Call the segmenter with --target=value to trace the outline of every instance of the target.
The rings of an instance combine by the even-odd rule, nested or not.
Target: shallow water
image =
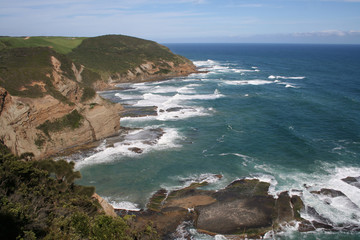
[[[160,188],[175,189],[206,178],[213,183],[208,188],[219,189],[238,178],[255,177],[271,183],[270,193],[274,195],[282,191],[300,195],[307,206],[311,206],[322,216],[330,220],[333,225],[339,228],[348,225],[360,225],[360,189],[341,180],[349,176],[360,177],[360,45],[291,45],[239,44],[167,44],[173,51],[189,58],[201,69],[209,72],[165,81],[122,85],[127,90],[102,92],[102,96],[130,107],[157,107],[157,116],[125,117],[121,119],[121,126],[142,129],[131,130],[122,141],[108,147],[105,141],[94,153],[77,156],[76,168],[80,170],[83,177],[79,182],[86,185],[94,185],[98,193],[108,199],[115,207],[143,208],[151,195]],[[354,239],[359,238],[360,234],[318,233],[301,234],[289,229],[284,235],[277,235],[278,239]],[[322,188],[336,189],[343,192],[346,196],[331,198],[310,193]],[[315,217],[303,211],[302,216],[310,220]],[[135,147],[142,150],[141,154],[128,150]],[[221,174],[225,176],[219,181],[213,174]],[[156,134],[156,129],[162,129],[162,135]]]

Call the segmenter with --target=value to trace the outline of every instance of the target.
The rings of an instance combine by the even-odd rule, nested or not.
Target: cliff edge
[[[120,127],[120,120],[118,112],[122,110],[122,105],[111,103],[103,99],[84,83],[86,75],[82,75],[75,64],[67,58],[49,48],[17,48],[1,51],[0,68],[0,123],[1,127],[0,140],[17,155],[32,151],[36,158],[42,158],[56,153],[61,150],[74,146],[97,140],[117,133]]]
[[[173,77],[182,76],[197,72],[195,65],[189,60],[179,55],[174,54],[166,47],[155,42],[138,38],[121,35],[106,35],[83,40],[81,44],[75,48],[67,55],[74,61],[79,63],[91,69],[96,72],[101,76],[101,80],[94,83],[94,87],[99,90],[110,87],[117,83],[140,82],[159,80]]]
[[[121,105],[108,102],[100,97],[95,91],[112,88],[118,83],[151,81],[186,75],[196,72],[196,68],[190,60],[173,53],[167,48],[155,42],[121,35],[107,35],[91,38],[39,37],[22,38],[0,37],[0,124],[1,128],[0,141],[10,148],[14,154],[19,155],[28,152],[32,152],[36,158],[46,157],[68,148],[89,143],[116,134],[120,128],[120,119],[118,113],[123,109]]]

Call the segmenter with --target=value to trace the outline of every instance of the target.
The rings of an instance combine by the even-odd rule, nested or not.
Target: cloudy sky
[[[107,34],[124,34],[149,39],[163,43],[170,42],[228,42],[313,43],[355,43],[360,44],[360,0],[151,0],[25,0],[0,0],[0,36],[37,36],[41,35],[54,36],[95,36]]]

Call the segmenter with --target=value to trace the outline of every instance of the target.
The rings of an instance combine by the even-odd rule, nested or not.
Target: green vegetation
[[[189,60],[174,54],[167,48],[155,42],[127,36],[119,35],[108,35],[97,37],[84,39],[80,45],[74,49],[69,55],[75,62],[80,63],[93,70],[99,73],[109,73],[111,74],[118,73],[122,74],[139,66],[147,61],[151,61],[158,65],[162,68],[162,72],[166,72],[171,67],[162,61],[172,61],[176,64],[183,63]]]
[[[56,121],[51,122],[47,120],[42,124],[37,127],[37,129],[42,130],[49,138],[49,132],[58,132],[66,128],[76,129],[77,128],[81,126],[81,121],[83,117],[77,110],[73,110],[72,112],[68,114],[61,118],[54,120]]]
[[[37,138],[35,140],[35,145],[39,148],[37,149],[41,149],[43,145],[44,145],[46,141],[43,135],[39,134],[37,134]]]
[[[225,188],[230,191],[234,191],[238,193],[239,195],[248,196],[267,196],[268,194],[268,189],[270,185],[269,183],[265,182],[260,182],[259,180],[255,179],[244,179],[233,182]]]
[[[129,70],[133,70],[140,65],[149,61],[153,63],[153,68],[158,66],[159,70],[154,74],[160,74],[165,75],[171,73],[172,68],[166,61],[171,61],[176,65],[190,61],[185,58],[174,54],[167,48],[155,42],[127,36],[119,35],[107,35],[98,37],[90,38],[52,37],[0,37],[0,85],[10,92],[10,95],[37,98],[49,94],[62,102],[70,105],[74,104],[65,96],[63,96],[53,84],[53,72],[54,68],[51,58],[53,56],[60,61],[60,77],[65,77],[75,82],[83,89],[84,96],[81,97],[81,101],[86,101],[95,96],[95,92],[90,89],[97,80],[106,80],[110,77],[118,78],[122,74],[126,74]],[[82,82],[77,82],[73,69],[73,63],[79,70],[81,65],[85,66],[81,74]]]
[[[36,37],[32,37],[28,38],[24,37],[0,37],[0,51],[4,49],[11,48],[34,47],[51,47],[57,52],[64,54],[70,53],[72,50],[74,48],[81,44],[82,41],[87,38],[81,37],[49,37],[40,36]]]
[[[32,161],[26,161],[15,156],[0,142],[0,239],[76,239],[110,239],[159,239],[156,232],[151,226],[146,225],[141,228],[136,228],[132,217],[128,216],[115,218],[104,215],[98,202],[91,197],[95,188],[76,185],[73,181],[81,177],[79,172],[73,172],[74,164],[63,160],[57,161],[50,160]],[[31,153],[23,155],[24,158],[32,157]]]
[[[6,50],[1,52],[0,65],[0,85],[9,91],[13,95],[32,97],[42,97],[46,89],[44,88],[53,88],[52,84],[48,86],[46,83],[51,80],[46,75],[51,73],[52,65],[51,67],[49,55],[50,50],[46,48],[18,48],[16,49]]]
[[[164,189],[160,189],[162,190],[157,191],[151,198],[148,204],[147,203],[147,208],[153,211],[160,212],[161,210],[163,201],[166,199],[167,195],[167,191]]]
[[[90,87],[84,87],[83,92],[81,99],[82,102],[92,99],[95,95],[96,93],[94,89]]]
[[[86,68],[85,68],[82,73],[82,84],[83,82],[84,86],[88,86],[88,87],[92,86],[93,83],[101,79],[101,76],[98,74]]]
[[[167,74],[171,72],[169,69],[161,69],[158,71],[154,73],[156,74]]]
[[[31,97],[35,98],[44,96],[45,94],[49,94],[63,102],[69,103],[68,99],[55,89],[50,78],[53,68],[50,57],[54,56],[62,62],[61,69],[64,75],[74,79],[75,77],[73,72],[71,69],[71,61],[63,55],[59,54],[48,48],[38,47],[33,48],[22,48],[8,49],[1,52],[0,65],[0,86],[4,87],[11,94],[17,96]]]
[[[52,96],[62,102],[73,106],[73,103],[59,92],[53,84],[51,79],[54,67],[51,61],[51,56],[53,56],[60,61],[61,65],[60,67],[61,73],[64,76],[80,85],[83,90],[83,95],[80,100],[85,101],[95,97],[95,92],[91,86],[95,81],[100,79],[99,75],[85,68],[82,75],[82,82],[77,82],[72,67],[73,63],[66,55],[60,54],[49,48],[41,47],[34,47],[32,48],[20,48],[8,49],[1,51],[0,64],[0,86],[4,87],[11,95],[35,98],[42,97],[47,94]]]

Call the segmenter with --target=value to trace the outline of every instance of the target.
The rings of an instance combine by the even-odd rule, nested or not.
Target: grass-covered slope
[[[54,86],[52,81],[54,66],[51,61],[52,56],[59,60],[61,64],[60,68],[62,76],[67,78],[79,84],[86,94],[83,100],[85,100],[90,97],[94,96],[95,92],[90,88],[91,83],[99,79],[99,75],[85,68],[82,75],[83,81],[81,82],[76,82],[76,78],[72,66],[73,62],[67,56],[57,52],[50,48],[46,47],[23,47],[21,48],[8,48],[0,52],[0,86],[9,91],[11,95],[36,98],[49,94],[63,102],[68,102],[68,99],[59,92]]]
[[[79,46],[73,49],[69,55],[73,60],[99,72],[106,72],[122,74],[137,67],[143,63],[150,61],[160,66],[165,64],[164,61],[171,61],[177,64],[184,63],[190,61],[185,58],[174,54],[166,47],[152,41],[121,35],[106,35],[103,36],[84,39]]]
[[[60,53],[66,54],[72,51],[72,49],[78,46],[86,37],[51,37],[39,36],[37,37],[0,37],[0,51],[7,48],[31,47],[51,47],[56,51]]]
[[[173,53],[166,47],[155,42],[133,37],[121,35],[106,35],[92,38],[78,37],[77,38],[67,37],[0,37],[0,86],[4,87],[15,95],[41,97],[43,93],[41,86],[37,84],[30,86],[22,87],[36,80],[45,83],[47,88],[51,88],[46,75],[49,75],[52,67],[49,61],[49,55],[53,55],[60,60],[62,64],[61,68],[70,79],[75,79],[71,70],[71,65],[73,61],[79,70],[81,65],[85,67],[82,75],[84,87],[93,87],[95,82],[102,80],[107,82],[110,77],[117,80],[126,81],[128,73],[132,74],[132,79],[128,79],[128,81],[136,81],[136,78],[143,76],[141,80],[152,79],[161,79],[161,77],[176,76],[193,72],[195,68],[189,60]],[[57,94],[50,89],[47,89],[53,95]],[[146,63],[145,67],[141,66]]]
[[[11,154],[9,150],[0,142],[0,240],[13,239],[83,239],[158,239],[156,232],[149,226],[144,226],[140,229],[135,229],[132,218],[128,217],[123,218],[119,217],[114,218],[104,215],[97,200],[91,197],[94,192],[94,188],[75,185],[74,180],[81,177],[80,173],[73,171],[74,164],[63,160],[57,161],[50,160],[34,161],[24,160],[29,158],[32,154],[25,154],[19,158]]]

